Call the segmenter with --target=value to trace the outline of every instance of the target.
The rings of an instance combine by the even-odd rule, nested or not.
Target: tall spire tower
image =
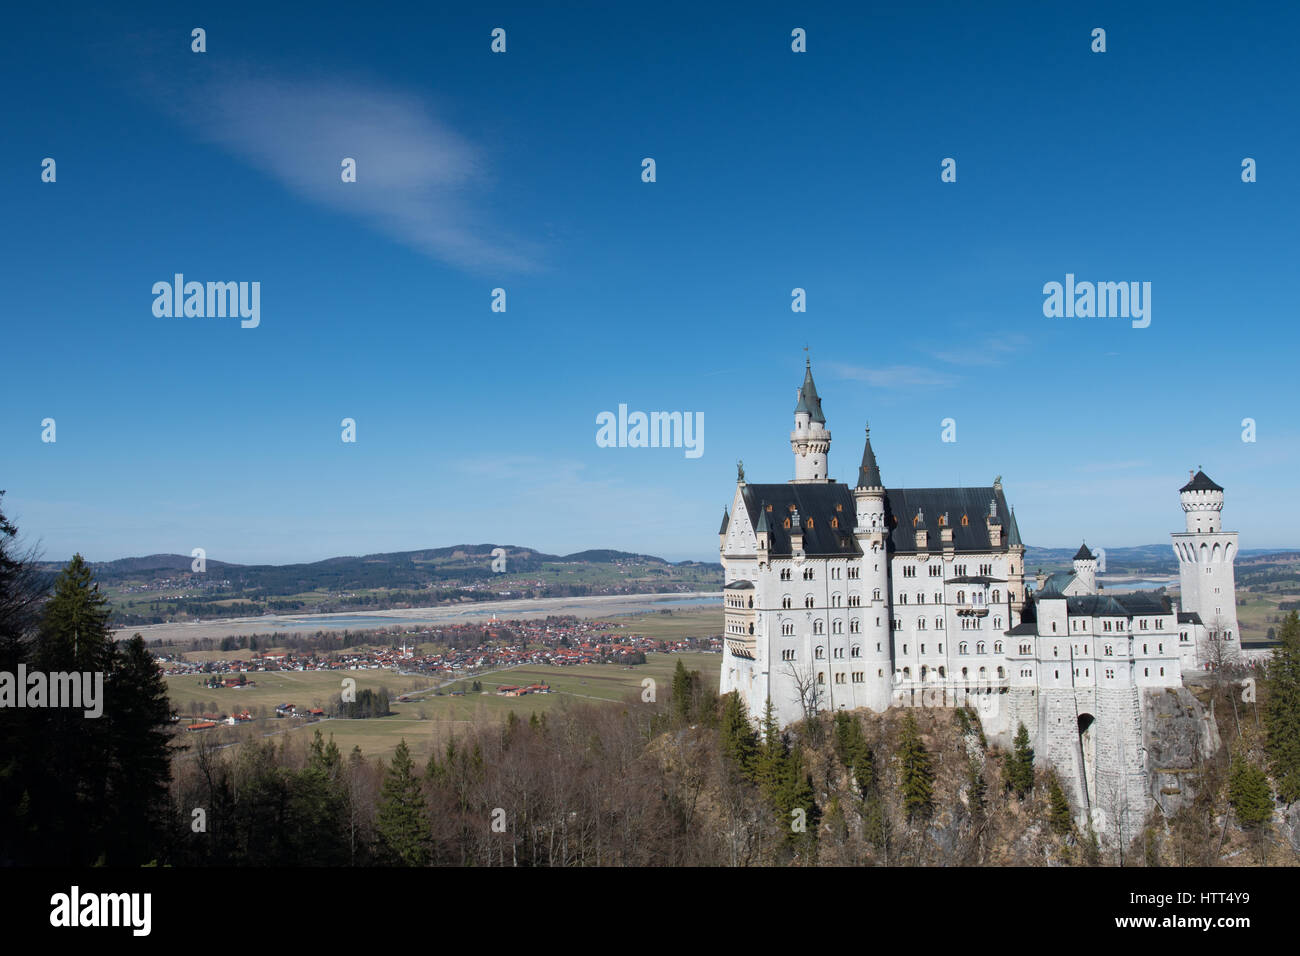
[[[795,427],[790,436],[791,447],[795,457],[795,474],[794,483],[828,483],[828,454],[832,436],[825,428],[825,420],[811,372],[810,359],[807,359],[804,382],[798,392],[798,400],[794,414]]]

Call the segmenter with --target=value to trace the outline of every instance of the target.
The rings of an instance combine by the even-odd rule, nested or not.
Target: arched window
[[[1000,594],[999,590],[996,589],[992,591],[992,602],[996,604],[999,602]]]
[[[961,642],[959,645],[959,654],[964,655],[968,654],[968,644],[965,642]]]
[[[814,634],[821,634],[823,631],[823,622],[820,620],[815,620],[813,628]]]

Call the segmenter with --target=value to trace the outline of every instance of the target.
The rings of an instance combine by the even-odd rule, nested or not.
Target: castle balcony
[[[960,616],[977,617],[986,617],[989,613],[989,606],[985,604],[959,604],[955,606],[956,613]]]
[[[727,636],[726,641],[727,649],[733,656],[753,660],[755,657],[755,649],[756,645],[753,639],[738,638]]]

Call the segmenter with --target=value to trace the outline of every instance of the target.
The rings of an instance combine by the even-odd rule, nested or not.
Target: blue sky
[[[1285,5],[1162,5],[1168,12],[1112,4],[904,5],[880,12],[863,5],[566,5],[277,8],[272,5],[143,5],[128,14],[91,6],[15,12],[0,44],[7,101],[0,201],[6,212],[0,275],[6,298],[0,383],[0,480],[6,513],[54,560],[79,550],[92,560],[203,547],[214,560],[277,562],[492,541],[561,552],[599,546],[715,561],[717,523],[742,457],[751,482],[793,477],[788,435],[807,344],[832,435],[831,477],[853,482],[866,420],[887,486],[985,485],[1000,473],[1028,544],[1121,546],[1162,541],[1182,524],[1176,490],[1197,465],[1228,489],[1225,522],[1246,548],[1300,546],[1295,362],[1298,261],[1295,98],[1300,14]],[[1044,318],[1042,285],[1070,273],[1082,280],[1152,282],[1152,325],[1138,330],[1121,318]],[[196,281],[260,281],[262,321],[154,317],[152,285],[179,272]],[[596,415],[619,407],[704,413],[704,451],[596,447]],[[358,160],[357,183],[340,182],[342,157]],[[207,30],[207,53],[191,53],[191,28]],[[507,53],[489,51],[493,27],[507,30]],[[807,30],[808,53],[790,51],[792,28]],[[807,313],[791,313],[792,288],[807,289]],[[939,181],[944,157],[957,159],[957,183]],[[1090,52],[1092,28],[1107,29],[1105,54]],[[1258,182],[1241,182],[1242,158],[1257,160]],[[57,160],[57,182],[41,183],[42,158]],[[656,159],[657,182],[641,182],[642,158]],[[357,420],[357,442],[340,441],[343,418]],[[57,420],[57,442],[40,441],[44,418]],[[495,287],[507,291],[507,312],[489,310]],[[1257,442],[1240,440],[1245,417],[1256,419]],[[957,420],[957,442],[939,440],[947,417]]]

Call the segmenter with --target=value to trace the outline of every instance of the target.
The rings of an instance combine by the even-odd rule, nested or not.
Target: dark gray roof
[[[1112,597],[1101,595],[1083,595],[1067,597],[1067,613],[1075,615],[1094,616],[1116,616],[1129,617],[1129,612]]]
[[[727,510],[724,506],[724,513],[722,519],[719,533],[724,534],[727,532],[729,524],[729,515]]]
[[[785,484],[747,484],[741,493],[753,524],[761,531],[760,521],[766,523],[770,538],[769,553],[774,556],[788,556],[792,554],[790,539],[794,528],[785,528],[785,521],[792,518],[791,504],[797,509],[803,537],[804,554],[822,556],[838,556],[860,555],[861,551],[853,535],[856,513],[851,490],[844,483],[789,483]]]
[[[951,578],[948,583],[970,583],[981,584],[1006,583],[1006,579],[1000,579],[987,576],[968,575]]]
[[[1180,492],[1195,491],[1223,491],[1224,489],[1208,477],[1202,470],[1198,470],[1192,478],[1180,490]]]
[[[1178,624],[1193,624],[1202,625],[1203,623],[1198,612],[1178,612]]]
[[[1124,594],[1113,595],[1113,599],[1124,608],[1130,615],[1159,614],[1169,614],[1172,610],[1172,602],[1167,596],[1153,591],[1137,591]]]
[[[725,586],[724,590],[735,590],[754,589],[753,583],[749,581],[737,581]]]
[[[1007,636],[1034,636],[1037,632],[1036,622],[1028,621],[1024,621],[1013,628],[1003,633]]]
[[[944,546],[941,539],[939,520],[946,513],[952,533],[955,552],[1005,552],[1009,546],[1008,539],[1004,537],[999,545],[992,545],[989,530],[985,522],[988,501],[992,498],[997,502],[1000,512],[1008,510],[1001,488],[987,486],[969,488],[888,489],[886,493],[886,521],[890,531],[889,542],[891,552],[914,553],[918,551],[914,540],[923,523],[913,526],[913,519],[920,511],[924,515],[923,524],[928,533],[926,552],[942,552]],[[962,526],[963,514],[968,518],[968,525]]]
[[[1076,553],[1073,560],[1077,561],[1082,560],[1095,560],[1095,556],[1091,553],[1085,543],[1084,543]]]
[[[1023,547],[1020,532],[1015,517],[1014,509],[1012,509],[1010,516],[1010,527],[1008,537],[1008,545],[1014,547]]]
[[[883,487],[879,467],[870,441],[869,426],[867,426],[864,448],[857,484],[858,488]]]
[[[795,412],[805,412],[809,414],[812,421],[825,424],[826,420],[822,412],[820,399],[817,393],[811,373],[810,360],[807,360],[805,378],[799,392],[799,399]]]
[[[1074,577],[1074,572],[1067,573],[1055,573],[1048,576],[1041,587],[1037,591],[1035,596],[1039,598],[1060,598],[1065,597],[1063,590],[1069,583],[1070,578]]]

